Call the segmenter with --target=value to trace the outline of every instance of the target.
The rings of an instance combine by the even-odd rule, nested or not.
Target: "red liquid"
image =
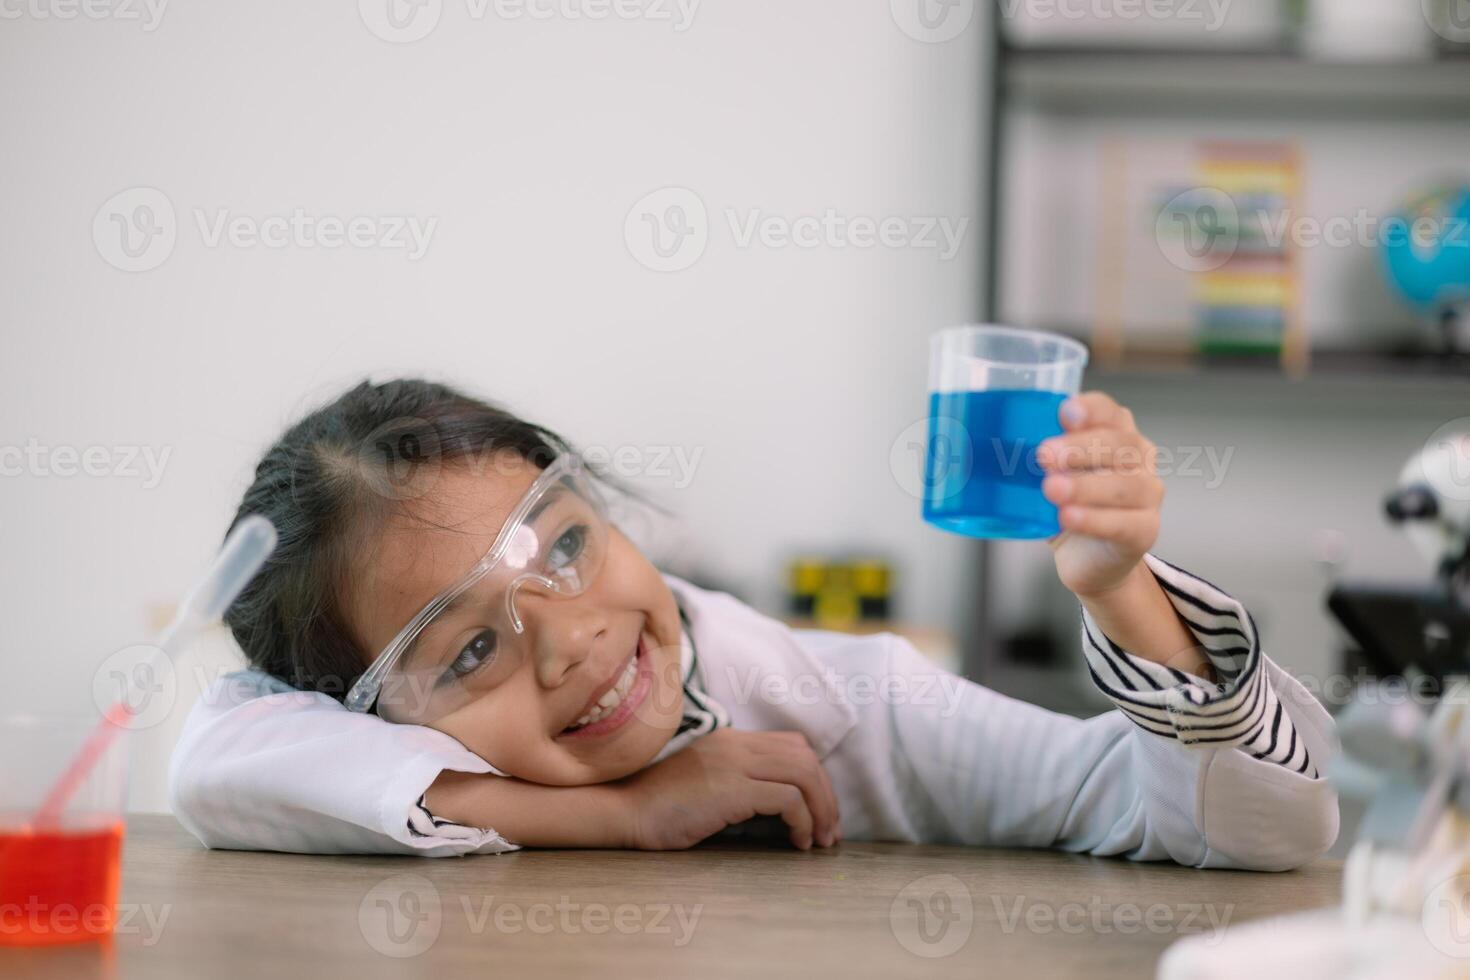
[[[120,873],[120,857],[124,828],[120,821],[103,827],[42,829],[24,826],[0,827],[0,945],[47,945],[93,940],[109,936],[113,930]]]

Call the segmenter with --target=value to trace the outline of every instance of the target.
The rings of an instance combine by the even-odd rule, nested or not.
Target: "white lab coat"
[[[901,637],[792,630],[733,599],[667,576],[688,618],[705,688],[740,730],[801,730],[822,759],[835,787],[847,839],[1046,847],[1203,867],[1279,870],[1304,864],[1332,846],[1339,825],[1335,793],[1320,774],[1337,748],[1332,720],[1300,685],[1261,653],[1253,624],[1238,603],[1220,591],[1150,555],[1146,558],[1181,612],[1219,614],[1196,630],[1225,676],[1246,679],[1220,690],[1098,645],[1096,626],[1084,615],[1084,649],[1100,687],[1129,709],[1082,720],[1050,712],[959,679],[930,663]],[[170,774],[172,804],[180,822],[210,847],[325,853],[415,853],[432,856],[505,851],[517,846],[488,828],[436,827],[422,819],[421,796],[442,770],[487,773],[493,768],[446,734],[351,713],[326,695],[298,692],[255,671],[216,681],[193,710],[176,750]],[[1224,622],[1250,645],[1231,647]]]

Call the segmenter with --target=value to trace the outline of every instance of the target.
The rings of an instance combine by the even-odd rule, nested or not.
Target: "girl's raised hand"
[[[841,836],[837,801],[830,780],[804,735],[798,732],[755,732],[721,729],[702,737],[669,758],[613,784],[624,800],[625,846],[648,850],[685,849],[728,827],[761,815],[778,816],[789,826],[791,844],[801,849],[834,844]]]
[[[1047,473],[1042,484],[1043,494],[1058,507],[1061,532],[1049,540],[1060,579],[1066,587],[1081,597],[1100,596],[1122,585],[1158,537],[1164,486],[1156,474],[1157,448],[1137,430],[1132,412],[1103,392],[1087,392],[1064,401],[1059,413],[1064,434],[1043,441],[1036,457]]]

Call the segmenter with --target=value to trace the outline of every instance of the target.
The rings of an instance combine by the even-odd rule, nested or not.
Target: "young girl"
[[[538,847],[683,848],[756,816],[780,816],[795,847],[830,846],[843,838],[1043,847],[1207,867],[1290,869],[1322,854],[1337,836],[1336,796],[1322,774],[1336,746],[1331,719],[1299,684],[1263,655],[1252,617],[1222,590],[1148,553],[1157,535],[1163,489],[1130,412],[1099,392],[1070,399],[1060,408],[1064,432],[1038,449],[1046,496],[1059,506],[1063,532],[1050,541],[1060,579],[1081,600],[1081,641],[1094,682],[1120,709],[1085,721],[1050,713],[942,672],[900,638],[792,630],[730,598],[659,573],[609,520],[593,474],[556,434],[439,384],[402,380],[358,386],[293,426],[263,458],[238,512],[268,516],[280,532],[279,550],[226,617],[254,670],[220,679],[194,707],[172,762],[172,802],[179,819],[208,846],[310,852],[406,852],[437,856]]]

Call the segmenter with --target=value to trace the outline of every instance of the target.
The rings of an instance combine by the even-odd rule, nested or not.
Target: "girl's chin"
[[[572,744],[561,746],[568,750],[577,773],[567,785],[585,785],[616,780],[636,773],[649,765],[677,731],[682,710],[667,718],[668,710],[659,704],[656,696],[651,696],[639,708],[616,742]]]
[[[517,773],[507,773],[515,778],[542,785],[567,787],[592,785],[614,781],[631,775],[646,767],[658,753],[656,748],[648,753],[640,753],[635,757],[627,751],[598,753],[598,758],[573,758],[566,767],[559,767],[555,773],[543,771],[529,774]]]

